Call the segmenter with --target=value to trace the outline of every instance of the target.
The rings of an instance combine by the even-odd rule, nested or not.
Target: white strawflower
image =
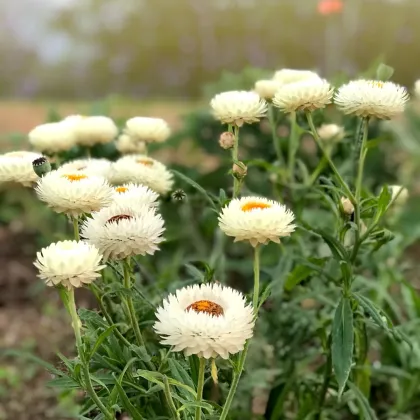
[[[39,125],[29,132],[28,137],[30,144],[38,151],[53,154],[71,149],[76,143],[76,138],[74,132],[68,125],[61,122],[56,122],[52,123],[48,123]]]
[[[219,216],[219,227],[226,235],[234,237],[235,241],[249,241],[252,246],[256,246],[260,243],[265,244],[271,241],[279,243],[281,237],[289,236],[295,230],[294,219],[294,214],[283,205],[275,201],[260,197],[242,197],[244,198],[234,199],[226,206],[222,210]]]
[[[405,105],[409,98],[408,94],[405,88],[391,82],[385,82],[373,80],[354,80],[340,87],[336,93],[334,99],[336,106],[345,114],[351,114],[365,118],[370,117],[375,117],[379,119],[389,119],[396,116],[404,111]]]
[[[82,171],[70,171],[66,172],[57,170],[48,173],[39,180],[36,188],[36,192],[39,198],[55,211],[59,213],[65,213],[71,216],[76,217],[84,213],[91,213],[111,204],[113,200],[114,191],[108,183],[106,179],[102,177],[88,174]]]
[[[203,284],[185,287],[168,296],[156,313],[157,321],[154,326],[156,333],[160,335],[162,344],[172,346],[174,351],[183,351],[186,356],[194,354],[207,359],[218,356],[228,360],[230,354],[238,353],[243,349],[247,339],[251,338],[253,334],[254,320],[252,306],[247,304],[243,295],[234,289],[217,284]]]
[[[33,264],[38,268],[39,272],[38,276],[45,281],[46,285],[51,286],[61,285],[70,290],[72,287],[80,287],[86,284],[90,284],[97,278],[101,276],[98,272],[107,266],[100,264],[102,257],[97,248],[83,241],[73,241],[67,240],[50,244],[37,253],[37,259]]]
[[[285,113],[294,112],[299,110],[312,111],[323,108],[332,102],[333,93],[334,91],[330,84],[325,80],[314,78],[302,81],[283,85],[276,93],[273,99],[273,104]]]
[[[34,172],[32,162],[37,159],[43,156],[39,154],[25,151],[16,151],[14,152],[10,152],[0,156],[0,183],[5,182],[14,182],[22,184],[24,186],[29,187],[39,179],[36,173]]]
[[[234,124],[239,127],[246,123],[250,124],[258,121],[266,115],[267,111],[267,104],[265,100],[260,97],[258,93],[249,91],[229,91],[218,94],[211,100],[210,105],[212,109],[214,117],[225,124]]]
[[[120,135],[115,143],[116,149],[122,154],[142,154],[146,152],[146,143],[141,141],[135,141],[132,137],[124,133]]]
[[[117,185],[131,182],[147,186],[156,192],[163,195],[167,193],[172,189],[173,183],[173,174],[161,163],[145,155],[127,155],[117,160],[112,166],[110,175],[110,179],[112,183]]]
[[[345,134],[344,127],[334,124],[322,124],[318,129],[317,131],[320,138],[325,141],[329,141],[333,140],[338,142],[339,141],[343,139]]]
[[[162,235],[165,229],[162,217],[157,213],[155,208],[152,208],[146,205],[140,206],[135,206],[125,203],[121,204],[115,203],[110,206],[92,214],[92,218],[85,219],[81,231],[81,236],[89,242],[97,247],[103,255],[105,260],[110,259],[123,259],[130,256],[151,254],[149,255],[153,255],[155,251],[159,250],[159,245],[164,239]]]
[[[111,162],[106,159],[97,159],[93,158],[91,159],[79,159],[67,162],[58,168],[58,170],[66,172],[71,171],[81,171],[86,174],[90,175],[94,175],[101,176],[108,179],[111,167]]]
[[[170,129],[166,121],[160,118],[140,117],[135,117],[130,119],[126,121],[125,133],[129,135],[134,141],[149,143],[153,143],[155,142],[160,143],[166,141],[170,135]]]
[[[267,100],[271,100],[274,96],[277,91],[281,86],[281,83],[280,83],[275,80],[260,80],[255,83],[254,90],[259,94],[261,98],[263,98]]]
[[[273,79],[274,80],[281,84],[286,84],[316,79],[321,80],[318,74],[312,71],[307,70],[303,70],[289,69],[286,68],[275,72]]]
[[[416,80],[414,84],[414,93],[416,97],[420,97],[420,80]]]
[[[146,186],[132,183],[128,183],[114,188],[114,202],[118,204],[130,204],[133,206],[139,206],[157,207],[159,195],[155,192]]]
[[[409,193],[407,189],[405,187],[398,185],[390,185],[392,186],[388,186],[389,190],[390,191],[392,200],[395,200],[395,204],[399,205],[400,206],[404,205],[407,201],[409,197]]]
[[[76,137],[77,144],[84,146],[90,147],[96,144],[103,144],[108,143],[115,139],[118,133],[118,129],[114,122],[111,118],[103,116],[69,116],[62,122],[71,127]]]

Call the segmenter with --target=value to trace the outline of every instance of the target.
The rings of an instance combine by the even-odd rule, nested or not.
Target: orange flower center
[[[247,212],[251,211],[255,209],[264,209],[269,208],[272,206],[270,204],[261,202],[251,201],[242,205],[241,209],[243,212]]]
[[[114,216],[107,220],[108,221],[104,224],[114,223],[117,223],[122,220],[128,220],[132,218],[132,216],[131,215],[121,214],[123,215],[118,215]]]
[[[153,165],[153,161],[150,159],[137,159],[136,162],[142,164],[146,166],[151,166]]]
[[[78,181],[88,178],[86,175],[82,174],[67,174],[62,176],[64,178],[65,178],[71,182]]]
[[[206,300],[201,300],[196,302],[195,302],[187,307],[185,311],[193,310],[198,313],[206,313],[210,315],[217,316],[217,317],[224,314],[223,308],[219,305],[213,302]]]
[[[117,187],[116,186],[115,191],[119,193],[123,193],[129,190],[128,189],[127,187],[119,186],[121,187]]]

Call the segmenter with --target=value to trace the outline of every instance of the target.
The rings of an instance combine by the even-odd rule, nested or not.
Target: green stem
[[[315,418],[315,420],[321,420],[322,412],[326,397],[328,391],[329,383],[331,378],[332,364],[332,359],[331,352],[332,351],[328,350],[327,362],[325,366],[324,374],[324,378],[322,388],[319,397],[317,411]]]
[[[313,121],[311,112],[307,111],[306,114],[307,120],[311,130],[311,132],[317,144],[338,180],[340,185],[344,191],[347,197],[352,201],[353,205],[355,205],[355,198],[353,194],[348,186],[341,176],[338,170],[332,161],[327,151],[324,147],[320,138],[318,134]]]
[[[296,112],[291,112],[290,115],[291,130],[289,139],[288,154],[288,172],[290,180],[293,181],[294,179],[295,160],[298,147],[298,127],[297,123]]]
[[[244,368],[245,363],[250,342],[250,338],[246,343],[242,352],[239,359],[237,369],[234,370],[233,378],[227,398],[225,403],[219,420],[226,420],[227,417],[236,392],[237,387]],[[255,317],[257,317],[258,313],[259,283],[260,271],[259,265],[260,261],[259,245],[254,248],[254,282],[253,305],[253,309]]]
[[[74,238],[78,241],[80,241],[79,226],[78,222],[78,218],[77,216],[73,218],[73,222]]]
[[[107,409],[100,399],[96,393],[94,389],[91,381],[88,363],[85,359],[83,352],[81,335],[80,328],[80,321],[78,316],[75,302],[74,289],[72,288],[67,292],[68,302],[68,310],[71,317],[73,330],[75,335],[76,341],[76,346],[79,357],[81,363],[86,390],[90,397],[95,403],[102,413],[104,414],[105,418],[110,420],[114,419],[114,415]]]
[[[328,162],[325,156],[322,156],[322,158],[319,162],[317,166],[311,175],[307,186],[310,187],[315,183],[319,176],[322,172],[325,167],[328,163]]]
[[[173,399],[171,393],[170,387],[167,376],[163,374],[164,391],[165,397],[170,411],[172,415],[172,418],[176,420],[180,420],[180,416],[177,410]]]
[[[272,135],[273,146],[275,150],[277,157],[278,162],[282,164],[284,163],[284,159],[282,153],[280,145],[280,140],[277,136],[277,126],[275,116],[274,114],[275,110],[274,106],[270,103],[268,106],[268,118],[270,123]]]
[[[131,295],[125,297],[126,304],[129,315],[131,325],[134,331],[136,337],[137,343],[140,347],[145,346],[144,342],[137,320],[134,306],[133,301]],[[130,272],[129,261],[123,261],[124,283],[124,287],[129,290],[131,290],[131,279]]]
[[[235,125],[233,125],[234,142],[234,146],[232,149],[232,164],[234,164],[238,161],[239,161],[238,153],[239,145],[239,127]],[[236,198],[239,194],[241,186],[241,181],[238,179],[233,175],[234,182],[233,189],[233,194],[232,198]]]
[[[200,356],[199,361],[199,369],[198,378],[197,391],[197,395],[196,402],[199,403],[202,401],[204,384],[204,378],[206,362],[206,359]],[[201,407],[196,407],[195,416],[195,420],[201,420],[201,415],[202,411]]]
[[[255,316],[258,312],[259,291],[260,269],[260,247],[258,244],[254,249],[254,280],[253,301],[253,307]]]

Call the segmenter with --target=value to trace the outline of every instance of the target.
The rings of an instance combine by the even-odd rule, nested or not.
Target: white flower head
[[[171,134],[170,129],[166,121],[160,118],[142,117],[135,117],[127,120],[125,130],[125,134],[129,135],[132,139],[137,142],[154,143],[158,143],[165,142]]]
[[[67,240],[50,244],[37,253],[37,258],[34,264],[39,270],[38,277],[44,280],[48,286],[56,286],[60,284],[69,290],[74,287],[80,287],[86,284],[92,283],[100,275],[99,271],[107,266],[100,264],[102,257],[97,248],[83,241],[71,241]]]
[[[154,326],[156,333],[161,336],[161,344],[173,346],[174,351],[183,351],[186,356],[194,354],[207,359],[213,357],[219,356],[226,360],[232,354],[238,353],[243,349],[247,339],[251,338],[253,334],[254,320],[252,306],[247,304],[243,295],[234,289],[217,284],[202,284],[183,288],[168,296],[156,313],[157,321]]]
[[[252,196],[232,200],[228,205],[223,208],[219,216],[219,227],[226,235],[234,237],[235,241],[249,241],[252,246],[256,246],[260,243],[265,244],[271,241],[279,243],[281,237],[289,236],[295,230],[294,219],[294,214],[282,204],[265,198]]]
[[[59,171],[67,172],[70,171],[80,171],[86,174],[90,175],[94,175],[101,176],[105,178],[108,178],[111,167],[111,162],[106,159],[99,159],[94,158],[90,159],[79,159],[67,162],[58,168]]]
[[[76,138],[74,132],[68,125],[61,122],[56,122],[52,123],[48,123],[39,125],[29,132],[28,137],[30,144],[38,151],[53,154],[71,149],[76,143]]]
[[[409,197],[409,193],[407,189],[405,187],[398,185],[390,185],[389,187],[388,185],[389,191],[390,191],[392,200],[395,200],[395,204],[399,206],[403,206],[407,201]]]
[[[417,98],[419,98],[420,96],[420,79],[418,80],[416,80],[414,84],[414,93]]]
[[[338,142],[343,139],[345,134],[344,127],[334,124],[322,124],[318,129],[318,134],[321,139],[328,142],[333,141]]]
[[[131,183],[127,183],[114,188],[114,203],[121,204],[127,204],[138,207],[144,206],[153,207],[157,207],[159,195],[148,187],[147,186]]]
[[[277,91],[281,86],[281,85],[282,84],[275,80],[258,80],[255,84],[254,88],[255,92],[259,94],[261,98],[268,100],[271,100],[274,96]]]
[[[146,143],[142,141],[136,141],[129,135],[124,133],[120,135],[115,143],[116,149],[122,154],[142,154],[146,152]]]
[[[385,82],[373,80],[354,80],[340,87],[336,93],[334,99],[336,106],[345,114],[350,114],[366,118],[369,117],[375,117],[379,119],[390,119],[402,113],[409,98],[409,96],[405,88],[388,81]]]
[[[71,216],[76,217],[84,213],[91,213],[111,204],[113,200],[114,191],[108,183],[106,179],[102,177],[88,174],[81,171],[70,171],[66,172],[57,170],[48,173],[38,180],[36,191],[39,199],[44,202],[55,211],[59,213],[65,213]]]
[[[119,159],[112,165],[110,179],[112,183],[118,185],[130,182],[147,186],[159,194],[163,195],[167,193],[172,189],[173,183],[173,175],[162,163],[145,155],[128,155]]]
[[[276,93],[273,99],[273,104],[284,112],[288,113],[297,111],[299,110],[312,111],[323,108],[332,102],[332,99],[334,90],[329,83],[325,80],[317,78],[297,82],[283,85]]]
[[[293,83],[316,79],[321,80],[318,74],[312,71],[307,70],[303,70],[289,69],[286,68],[275,72],[273,79],[274,80],[283,85]]]
[[[62,122],[72,129],[75,135],[77,144],[84,146],[90,147],[96,144],[103,144],[108,143],[115,139],[118,133],[118,129],[114,122],[111,118],[103,116],[69,116]]]
[[[21,185],[29,187],[39,179],[37,175],[34,171],[32,162],[37,159],[43,156],[39,154],[25,151],[18,151],[14,152],[10,152],[0,156],[0,183],[5,182],[13,182],[23,184]]]
[[[265,100],[260,97],[258,93],[249,91],[229,91],[218,94],[211,100],[210,104],[214,117],[219,120],[224,124],[234,124],[239,127],[246,123],[250,124],[258,121],[266,115],[267,111],[267,104]]]
[[[109,259],[118,260],[131,256],[148,254],[152,255],[159,249],[159,245],[164,239],[162,235],[165,229],[163,219],[156,211],[156,209],[146,205],[140,206],[135,206],[125,203],[121,204],[115,203],[110,206],[92,214],[92,218],[88,218],[82,225],[81,236],[88,242],[96,246],[103,255],[105,260]]]

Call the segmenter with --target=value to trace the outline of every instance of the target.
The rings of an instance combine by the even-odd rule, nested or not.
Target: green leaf
[[[129,412],[133,419],[134,420],[143,420],[143,418],[139,411],[136,408],[131,402],[127,396],[124,390],[120,384],[118,380],[115,381],[115,386],[117,387],[118,393],[123,404],[125,409]]]
[[[367,312],[378,327],[384,330],[390,334],[390,330],[387,323],[386,318],[384,319],[382,314],[382,310],[376,307],[376,306],[369,298],[365,297],[358,293],[353,293],[353,296],[360,306]]]
[[[376,71],[376,78],[379,80],[383,81],[387,81],[391,78],[394,73],[394,68],[387,65],[383,63],[380,63]]]
[[[307,278],[316,271],[321,271],[320,269],[325,265],[326,259],[324,258],[309,258],[308,261],[311,265],[304,262],[302,264],[295,267],[292,272],[289,273],[285,282],[284,287],[286,291],[290,291],[297,285]]]
[[[343,297],[336,309],[332,326],[332,362],[338,385],[338,396],[340,397],[343,391],[350,373],[351,369],[353,354],[354,337],[353,314],[349,298]]]
[[[213,208],[213,209],[218,210],[217,207],[214,202],[210,195],[206,192],[206,190],[193,180],[185,175],[175,170],[171,170],[177,177],[181,179],[185,182],[190,185],[203,195],[207,200],[209,203]]]
[[[87,356],[87,360],[90,360],[97,351],[103,342],[112,332],[117,326],[116,325],[112,325],[105,330],[105,331],[100,334],[93,347],[91,351]]]
[[[387,209],[392,197],[392,196],[387,186],[385,185],[382,189],[382,190],[378,199],[377,208],[374,220],[374,223],[377,223],[380,219]]]
[[[359,417],[365,420],[378,420],[376,415],[372,408],[370,407],[369,402],[357,386],[350,381],[348,381],[348,385],[351,391],[355,397],[359,404],[358,405],[361,411],[361,416]]]
[[[151,361],[151,358],[147,351],[146,347],[144,346],[139,347],[139,346],[133,344],[130,346],[130,350],[131,350],[137,355],[140,360],[147,363]]]

